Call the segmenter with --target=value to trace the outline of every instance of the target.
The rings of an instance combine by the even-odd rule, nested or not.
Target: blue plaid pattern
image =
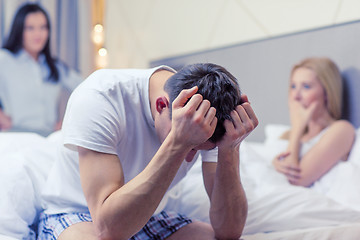
[[[162,240],[168,237],[175,232],[186,225],[192,222],[192,220],[180,214],[169,212],[162,211],[162,212],[156,215],[152,216],[148,222],[140,231],[130,238],[130,240]],[[68,227],[76,223],[85,222],[91,222],[92,220],[89,212],[84,213],[76,213],[58,214],[52,215],[42,214],[40,218],[39,229],[39,233],[38,240],[56,240],[62,232]]]
[[[41,214],[40,219],[38,235],[38,240],[55,240],[58,238],[62,231],[63,231],[68,227],[76,223],[85,222],[91,222],[92,220],[89,212],[85,212],[87,213],[77,213],[61,214],[49,215],[45,214]]]

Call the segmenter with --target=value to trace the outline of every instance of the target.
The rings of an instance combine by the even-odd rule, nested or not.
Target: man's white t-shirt
[[[60,147],[58,157],[52,168],[42,195],[44,208],[47,214],[53,214],[73,212],[83,212],[88,211],[87,204],[81,187],[77,146],[108,154],[116,154],[119,158],[123,169],[125,184],[140,173],[152,159],[161,144],[156,133],[150,107],[149,96],[149,79],[154,72],[159,69],[174,70],[166,66],[161,66],[153,69],[136,69],[98,70],[91,75],[74,91],[69,100],[62,128],[64,146]],[[196,157],[192,162],[183,162],[169,189],[181,180],[197,159]],[[209,151],[201,151],[202,161],[217,162],[217,149]]]

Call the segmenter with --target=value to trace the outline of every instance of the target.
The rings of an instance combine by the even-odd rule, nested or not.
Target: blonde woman
[[[334,62],[327,58],[308,58],[293,67],[291,74],[288,100],[291,124],[291,129],[283,134],[281,138],[288,140],[288,146],[286,151],[276,156],[273,163],[277,171],[285,175],[291,184],[308,187],[318,180],[340,161],[346,161],[353,144],[355,136],[355,129],[347,120],[341,120],[342,111],[342,94],[343,90],[342,81],[338,68]]]

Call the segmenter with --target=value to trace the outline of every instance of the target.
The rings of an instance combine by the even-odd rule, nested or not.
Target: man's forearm
[[[215,232],[215,236],[219,239],[238,239],[241,235],[246,220],[247,212],[247,200],[240,180],[239,169],[239,151],[236,149],[229,151],[219,149],[219,159],[214,180],[214,184],[211,196],[210,219]]]
[[[103,203],[98,212],[97,217],[99,221],[97,224],[100,236],[100,239],[128,239],[143,227],[153,214],[176,174],[185,156],[184,151],[178,151],[170,146],[165,142],[148,165],[139,175],[124,185],[119,189],[110,195]]]

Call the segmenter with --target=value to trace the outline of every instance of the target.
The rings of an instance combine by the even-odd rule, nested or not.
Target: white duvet
[[[46,138],[33,133],[0,133],[0,240],[17,239],[35,239],[35,234],[33,230],[37,226],[29,227],[36,221],[41,210],[39,195],[50,168],[56,156],[57,148],[56,142],[60,141],[60,131]]]
[[[329,226],[335,226],[350,223],[360,223],[360,189],[358,185],[360,173],[359,165],[360,161],[360,140],[356,141],[348,161],[338,165],[311,188],[300,187],[289,184],[284,176],[276,172],[270,163],[273,157],[286,148],[286,144],[273,140],[285,130],[286,126],[271,125],[266,128],[266,141],[262,143],[245,142],[241,145],[240,154],[240,169],[242,182],[248,199],[248,215],[243,234],[262,233]],[[169,193],[167,209],[175,209],[191,217],[205,221],[209,221],[208,213],[209,203],[202,181],[200,161],[198,162],[178,186]],[[356,134],[360,139],[360,128]]]
[[[245,142],[241,145],[240,154],[241,165],[240,166],[242,182],[246,192],[249,208],[247,220],[244,231],[244,235],[259,233],[275,232],[289,230],[333,226],[360,221],[360,189],[357,184],[360,180],[360,140],[356,141],[348,161],[339,164],[311,188],[296,187],[289,184],[285,177],[275,171],[271,164],[271,159],[287,145],[273,140],[287,127],[275,125],[266,126],[266,141],[262,143]],[[0,239],[35,239],[35,234],[29,226],[36,220],[41,209],[39,202],[39,195],[51,165],[57,156],[57,143],[62,140],[59,132],[47,138],[34,134],[26,133],[22,134],[8,133],[0,133]],[[165,209],[174,210],[193,218],[209,222],[208,212],[209,202],[203,184],[201,172],[201,163],[199,160],[184,179],[167,194]],[[360,128],[357,132],[358,140],[360,137]]]

